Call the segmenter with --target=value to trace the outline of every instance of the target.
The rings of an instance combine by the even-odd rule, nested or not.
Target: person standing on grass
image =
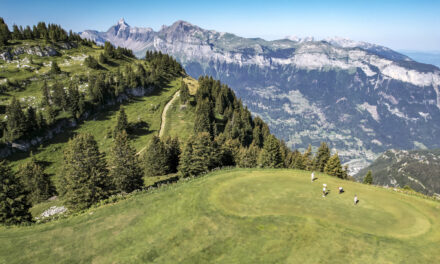
[[[313,182],[315,178],[314,172],[312,172],[311,175],[311,182]]]
[[[358,201],[357,195],[355,193],[354,200],[354,205],[357,205]]]
[[[325,184],[323,184],[323,197],[325,197],[327,193],[326,189],[327,185]]]

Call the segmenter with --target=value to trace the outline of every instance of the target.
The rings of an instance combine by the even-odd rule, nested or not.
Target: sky
[[[259,37],[269,40],[278,39],[293,35],[301,37],[313,36],[319,39],[336,36],[383,45],[396,50],[440,51],[440,0],[420,0],[416,1],[404,0],[305,0],[301,1],[271,0],[226,0],[220,1],[210,0],[196,1],[186,0],[182,1],[160,0],[150,1],[116,0],[61,0],[55,1],[41,0],[0,0],[0,15],[11,28],[14,23],[18,25],[33,25],[40,21],[59,24],[65,28],[78,32],[88,29],[105,31],[123,17],[130,26],[147,27],[159,30],[162,25],[169,25],[178,20],[184,20],[206,29],[212,29],[222,32],[228,32],[245,37]]]

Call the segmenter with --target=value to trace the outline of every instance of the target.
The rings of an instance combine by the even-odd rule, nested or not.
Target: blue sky
[[[182,1],[160,0],[151,1],[111,0],[104,1],[82,0],[59,1],[0,0],[0,14],[11,27],[15,23],[19,25],[35,24],[39,21],[61,24],[64,28],[80,31],[88,29],[106,30],[122,17],[132,26],[151,27],[157,31],[163,25],[169,25],[180,18],[206,29],[229,32],[246,37],[261,37],[267,39],[282,38],[289,35],[323,37],[338,36],[380,44],[399,50],[440,51],[440,0],[422,0],[416,1],[398,0],[356,0],[346,1],[316,0],[290,1],[230,0],[216,1],[212,0],[196,1],[186,0]]]

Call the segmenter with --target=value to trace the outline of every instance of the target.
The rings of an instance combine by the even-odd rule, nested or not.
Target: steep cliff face
[[[373,160],[382,152],[390,148],[410,149],[427,147],[431,148],[440,147],[440,70],[435,66],[418,63],[403,55],[382,46],[337,38],[321,40],[290,38],[272,41],[243,38],[227,33],[206,30],[186,22],[179,21],[156,32],[151,29],[132,28],[122,21],[104,33],[85,30],[81,37],[102,41],[107,40],[117,45],[131,48],[141,57],[146,50],[156,50],[173,55],[182,63],[189,74],[195,77],[206,74],[211,75],[230,85],[251,111],[265,120],[276,135],[284,139],[290,147],[305,148],[311,142],[315,147],[322,141],[328,141],[351,166],[353,173]]]

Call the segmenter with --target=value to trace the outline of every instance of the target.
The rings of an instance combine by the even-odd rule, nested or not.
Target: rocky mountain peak
[[[117,25],[123,26],[121,25],[129,26],[125,21],[125,20],[126,19],[122,18],[118,21]]]

